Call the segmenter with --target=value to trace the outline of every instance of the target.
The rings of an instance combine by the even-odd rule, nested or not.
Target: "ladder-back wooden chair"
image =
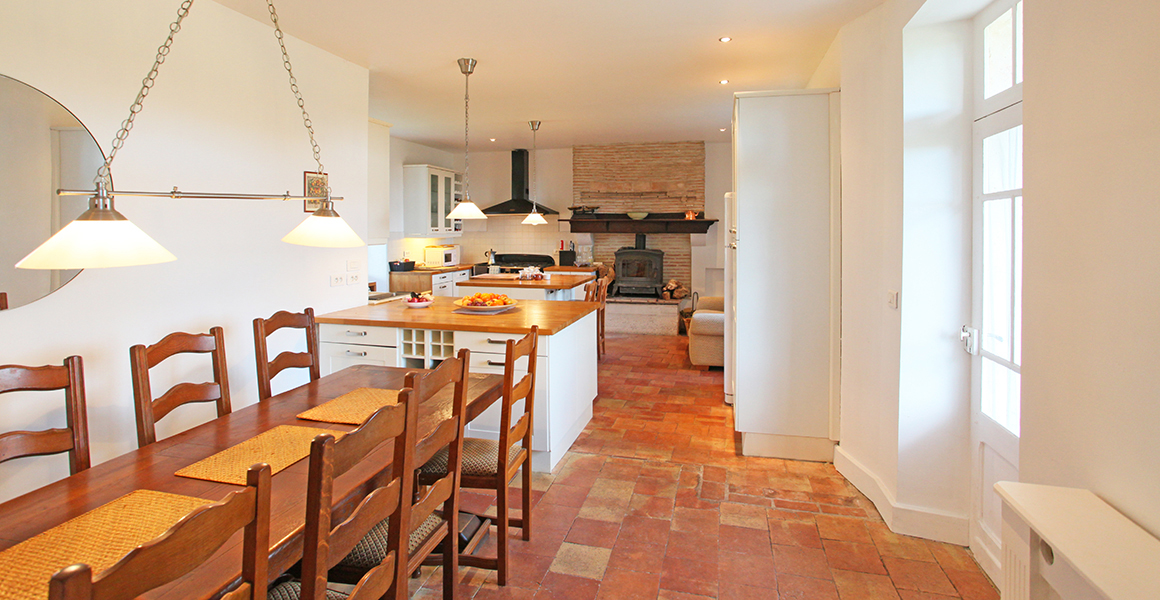
[[[270,382],[272,378],[286,368],[309,368],[311,382],[320,378],[320,361],[318,333],[313,308],[306,308],[303,313],[290,313],[282,310],[267,319],[258,318],[253,321],[256,354],[259,400],[265,400],[272,396]],[[267,336],[282,328],[305,329],[307,345],[306,352],[296,352],[285,351],[279,354],[273,361],[268,361]]]
[[[506,585],[510,574],[508,540],[508,527],[521,527],[523,540],[529,541],[531,529],[531,443],[533,426],[538,338],[538,326],[533,326],[530,333],[518,341],[507,340],[505,355],[499,441],[465,437],[463,444],[461,487],[466,488],[495,490],[497,499],[497,554],[495,558],[461,554],[460,565],[496,570],[499,585]],[[449,455],[446,450],[441,450],[421,469],[420,484],[427,484],[446,475]],[[520,518],[511,518],[509,514],[509,484],[522,468],[522,505]],[[516,361],[526,357],[527,373],[516,382]],[[514,407],[520,400],[525,401],[520,414],[513,414]]]
[[[152,346],[135,345],[130,348],[130,358],[137,424],[138,445],[143,447],[156,441],[156,422],[181,405],[197,402],[215,402],[219,418],[231,412],[224,340],[224,330],[220,327],[213,327],[208,334],[171,333]],[[209,353],[212,358],[213,381],[200,383],[181,382],[175,385],[156,398],[152,397],[149,370],[170,357],[182,353]]]
[[[83,374],[83,362],[81,356],[70,356],[64,360],[63,365],[53,365],[32,367],[17,365],[0,365],[0,392],[65,390],[66,427],[39,431],[16,431],[0,434],[0,462],[21,457],[69,452],[70,473],[75,474],[90,468],[89,442]]]
[[[446,359],[435,369],[424,373],[408,373],[403,387],[411,389],[406,401],[414,401],[420,411],[419,429],[433,432],[416,443],[410,473],[414,478],[414,465],[422,465],[440,450],[446,449],[450,467],[444,476],[416,494],[410,508],[408,545],[409,551],[406,560],[398,559],[402,566],[398,572],[398,600],[406,599],[407,587],[404,582],[444,540],[442,555],[444,600],[455,600],[458,575],[458,504],[467,384],[470,350],[461,349],[456,358]],[[390,518],[375,526],[329,574],[329,580],[349,584],[356,583],[371,570],[381,565],[391,551]],[[423,405],[450,385],[451,392],[450,406],[429,410]]]
[[[418,404],[411,388],[399,392],[397,404],[380,409],[356,429],[337,440],[330,434],[319,435],[312,442],[309,467],[304,550],[301,566],[301,582],[286,582],[271,590],[270,600],[325,600],[328,572],[353,550],[367,534],[385,520],[387,533],[386,551],[379,562],[365,571],[349,595],[350,600],[369,600],[406,598],[408,589],[406,568],[410,546],[408,542],[415,468],[413,460],[418,424]],[[333,481],[361,463],[382,444],[393,439],[393,457],[384,482],[381,477],[375,480],[373,489],[360,488],[358,495],[336,506],[333,491]]]
[[[82,563],[64,568],[53,575],[49,583],[49,600],[128,600],[182,577],[205,562],[240,529],[244,528],[242,568],[242,582],[223,596],[223,600],[267,600],[270,511],[270,467],[262,462],[251,467],[247,473],[247,488],[231,493],[220,502],[198,508],[184,517],[162,535],[134,549],[113,566],[102,572],[94,579],[91,567]]]

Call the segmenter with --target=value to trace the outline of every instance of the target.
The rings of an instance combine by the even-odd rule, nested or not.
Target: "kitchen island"
[[[464,348],[471,350],[470,373],[502,373],[506,340],[525,336],[533,325],[539,326],[534,414],[532,463],[534,472],[549,472],[556,466],[591,418],[597,387],[596,356],[596,303],[519,300],[516,306],[495,314],[470,313],[453,304],[453,298],[436,297],[429,308],[409,309],[403,301],[358,307],[318,316],[323,375],[357,364],[370,364],[416,368],[430,368]],[[499,406],[498,402],[465,427],[468,437],[499,439]],[[517,362],[517,370],[526,369],[526,359]]]
[[[551,277],[540,280],[520,280],[513,274],[498,274],[478,275],[457,284],[457,290],[461,296],[479,292],[505,294],[518,300],[551,300],[560,301],[583,300],[584,294],[583,285],[596,279],[594,274],[583,274],[552,272]]]

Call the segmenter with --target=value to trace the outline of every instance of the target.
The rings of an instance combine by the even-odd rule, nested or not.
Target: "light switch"
[[[888,290],[888,305],[891,309],[898,310],[900,305],[900,292],[895,290]]]

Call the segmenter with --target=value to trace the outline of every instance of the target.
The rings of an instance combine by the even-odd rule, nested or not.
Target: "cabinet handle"
[[[364,351],[360,352],[351,351],[347,350],[346,353],[347,356],[356,356],[365,357],[368,353]]]
[[[368,331],[357,331],[347,330],[346,333],[347,336],[364,336],[368,335]]]
[[[488,360],[486,365],[493,366],[505,366],[505,362],[498,362],[490,360]]]
[[[495,340],[487,337],[486,342],[489,344],[494,344],[501,345],[506,344],[506,340]]]

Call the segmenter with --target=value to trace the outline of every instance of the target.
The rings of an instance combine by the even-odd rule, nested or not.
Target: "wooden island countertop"
[[[541,280],[526,280],[480,276],[475,276],[468,280],[457,283],[457,287],[517,288],[522,289],[561,290],[571,289],[596,279],[594,274],[570,274],[554,272],[551,277]]]
[[[458,298],[446,297],[435,297],[432,305],[426,308],[414,309],[407,308],[405,301],[396,301],[375,305],[360,306],[319,316],[315,319],[318,323],[378,327],[395,327],[438,330],[523,334],[528,333],[532,325],[538,325],[540,335],[554,335],[597,309],[599,304],[579,301],[568,301],[518,300],[518,306],[496,314],[471,314],[452,303]]]

